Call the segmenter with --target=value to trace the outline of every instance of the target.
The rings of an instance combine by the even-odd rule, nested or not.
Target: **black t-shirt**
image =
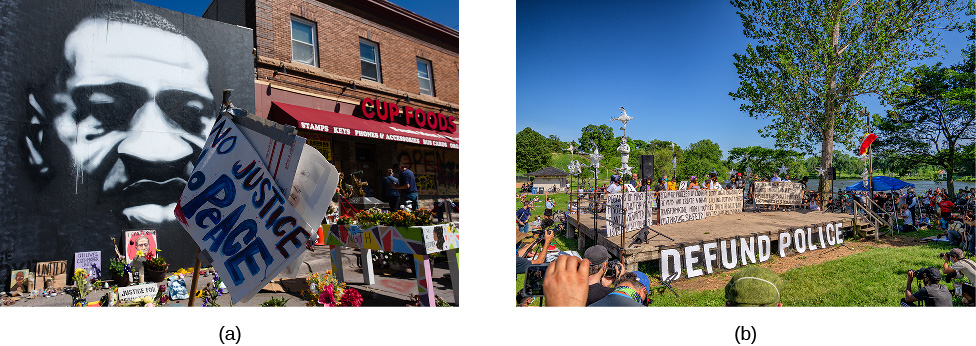
[[[602,299],[614,290],[613,288],[609,288],[604,286],[600,283],[596,283],[589,286],[587,300],[586,305],[588,306]]]
[[[933,284],[922,287],[919,291],[913,293],[913,296],[917,299],[924,302],[925,306],[930,307],[952,307],[952,298],[950,293],[945,286],[937,283],[938,284]]]

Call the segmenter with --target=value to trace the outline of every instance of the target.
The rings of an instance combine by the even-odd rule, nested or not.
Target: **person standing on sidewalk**
[[[401,192],[399,197],[398,206],[407,204],[408,201],[412,203],[408,206],[412,210],[418,209],[418,191],[415,178],[414,173],[405,167],[401,163],[397,162],[392,165],[392,170],[399,172],[398,185],[394,185],[394,188],[398,190],[407,190]]]

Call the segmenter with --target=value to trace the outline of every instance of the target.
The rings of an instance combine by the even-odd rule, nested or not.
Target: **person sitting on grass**
[[[783,282],[779,275],[769,269],[760,267],[748,267],[741,270],[732,277],[725,287],[726,306],[782,306],[780,293],[782,289]]]
[[[916,272],[912,270],[908,271],[905,297],[901,301],[901,306],[918,306],[914,304],[919,301],[925,306],[931,307],[934,306],[941,306],[948,307],[952,306],[952,297],[946,286],[939,283],[941,276],[940,272],[934,267],[920,269],[919,274],[924,286],[915,292],[911,292],[912,281],[915,279]]]
[[[650,285],[650,281],[646,274],[638,271],[623,273],[615,282],[616,288],[604,298],[588,306],[592,307],[642,307],[647,305],[647,296]]]
[[[944,261],[941,273],[945,274],[946,281],[948,282],[957,276],[960,272],[969,280],[969,284],[962,284],[962,304],[969,305],[973,303],[976,296],[976,289],[973,285],[976,281],[976,262],[971,259],[966,259],[962,250],[958,248],[954,248],[950,252],[941,255]]]
[[[899,207],[900,212],[899,213],[899,217],[905,221],[901,227],[901,232],[912,232],[917,231],[913,221],[912,214],[907,204],[900,204]]]

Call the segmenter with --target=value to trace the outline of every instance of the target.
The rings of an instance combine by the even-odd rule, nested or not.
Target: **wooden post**
[[[445,252],[448,258],[448,262],[451,275],[452,289],[454,293],[454,298],[455,304],[459,304],[459,249],[452,249]]]
[[[360,249],[361,255],[361,263],[362,267],[364,284],[367,285],[372,285],[376,283],[374,272],[372,256],[372,250],[368,249]]]
[[[343,271],[343,263],[342,257],[341,250],[340,246],[330,245],[330,251],[332,271],[338,281],[345,282]]]
[[[201,251],[200,251],[199,246],[196,253],[195,263],[191,283],[191,288],[189,292],[189,296],[188,307],[192,307],[194,305],[197,288],[199,277],[199,272],[201,268],[201,262],[199,256]]]
[[[433,284],[431,274],[431,269],[429,255],[425,254],[413,254],[416,278],[418,286],[418,292],[420,304],[421,306],[436,307],[435,294],[433,291]]]

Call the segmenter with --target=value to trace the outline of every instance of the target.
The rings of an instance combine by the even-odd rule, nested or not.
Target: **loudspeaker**
[[[831,167],[826,171],[825,178],[828,180],[836,180],[836,169],[835,167]]]
[[[656,181],[654,175],[654,155],[641,155],[640,160],[641,180],[647,179],[651,179],[652,182]]]

